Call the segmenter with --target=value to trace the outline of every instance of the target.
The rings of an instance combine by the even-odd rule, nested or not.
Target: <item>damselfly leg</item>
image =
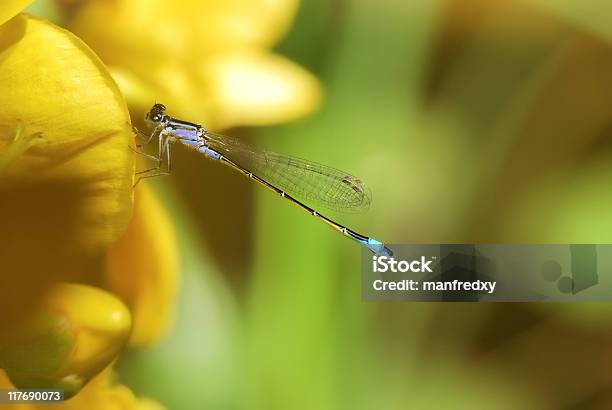
[[[133,186],[134,188],[141,180],[158,176],[162,176],[169,175],[171,171],[171,145],[169,140],[167,137],[168,133],[163,130],[157,132],[158,136],[158,154],[157,156],[134,150],[135,151],[156,162],[156,166],[136,172],[137,178]],[[151,136],[146,139],[146,144],[149,144],[156,132],[154,131]]]

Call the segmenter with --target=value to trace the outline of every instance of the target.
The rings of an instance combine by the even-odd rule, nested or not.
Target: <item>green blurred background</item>
[[[323,82],[326,98],[318,114],[286,126],[226,131],[256,145],[345,169],[368,182],[374,203],[366,214],[330,214],[340,222],[389,243],[517,242],[522,243],[612,243],[612,161],[612,3],[602,1],[536,0],[409,0],[304,0],[292,29],[277,50],[313,72]],[[606,304],[527,304],[395,303],[365,304],[360,301],[359,246],[231,170],[177,148],[172,177],[149,182],[161,193],[179,232],[183,280],[176,323],[169,337],[152,350],[127,352],[118,363],[119,378],[139,393],[177,409],[612,409],[612,308]],[[45,14],[42,0],[32,10]]]

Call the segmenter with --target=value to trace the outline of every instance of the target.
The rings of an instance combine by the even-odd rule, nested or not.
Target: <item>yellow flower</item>
[[[113,362],[131,336],[132,317],[127,307],[112,293],[85,285],[68,285],[73,281],[108,286],[108,291],[116,290],[134,312],[135,343],[149,343],[164,329],[146,310],[153,307],[157,315],[166,317],[175,285],[174,243],[171,228],[149,192],[140,192],[144,200],[138,202],[139,218],[132,218],[134,169],[130,120],[126,105],[115,83],[97,56],[74,35],[47,22],[22,14],[0,25],[0,146],[0,212],[4,215],[0,240],[1,281],[0,285],[0,365],[16,386],[63,387],[68,396],[77,393],[85,384]],[[126,387],[113,385],[108,377],[99,376],[82,391],[85,397],[108,398],[109,408],[159,408],[156,404],[135,399]],[[164,229],[164,252],[152,255],[156,269],[147,277],[149,266],[133,262],[128,251],[147,251],[134,245],[133,240],[154,246],[157,242],[148,238],[158,226]],[[92,407],[79,393],[70,403],[71,408]],[[151,304],[149,292],[157,297],[163,294],[165,303]],[[144,225],[142,217],[155,217]],[[136,254],[133,260],[143,262],[144,258]],[[155,265],[157,256],[164,261]]]
[[[288,59],[274,54],[269,50],[288,29],[297,9],[298,0],[206,0],[120,0],[112,2],[92,0],[82,5],[73,17],[70,27],[95,49],[112,70],[114,76],[127,98],[131,108],[140,115],[156,100],[165,103],[175,115],[203,122],[211,128],[223,128],[241,125],[262,125],[292,120],[309,113],[318,106],[320,99],[320,87],[315,77]]]
[[[5,165],[0,176],[0,212],[3,216],[0,252],[3,274],[0,289],[0,317],[5,322],[17,312],[25,311],[39,293],[53,283],[68,280],[87,280],[99,275],[100,259],[106,248],[123,233],[131,216],[132,203],[133,155],[128,147],[133,138],[129,125],[129,115],[122,96],[100,61],[84,44],[71,34],[48,23],[26,15],[19,15],[0,27],[0,155]],[[22,137],[39,134],[44,143],[38,143],[24,151],[11,149],[16,143],[15,134],[22,127]],[[16,154],[18,158],[5,159]]]

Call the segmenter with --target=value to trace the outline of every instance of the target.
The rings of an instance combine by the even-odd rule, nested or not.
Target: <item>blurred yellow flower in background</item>
[[[192,0],[121,0],[112,2],[92,0],[81,4],[70,21],[69,27],[97,52],[110,69],[134,112],[140,117],[150,106],[152,101],[164,102],[175,115],[203,122],[208,126],[216,129],[244,125],[262,125],[292,120],[312,112],[320,103],[321,89],[316,78],[293,62],[270,51],[288,29],[297,10],[298,0],[227,0],[196,1]]]

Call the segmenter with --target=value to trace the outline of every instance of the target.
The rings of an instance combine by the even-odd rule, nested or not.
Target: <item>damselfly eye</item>
[[[147,114],[145,118],[146,121],[152,123],[159,123],[163,121],[166,108],[163,104],[158,104],[156,103]]]

